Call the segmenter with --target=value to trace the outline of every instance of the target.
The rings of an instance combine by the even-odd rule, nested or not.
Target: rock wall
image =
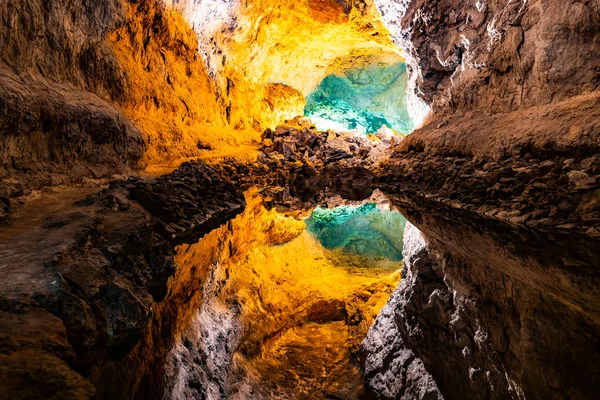
[[[390,394],[381,376],[401,377],[401,371],[391,369],[407,351],[412,351],[423,363],[428,374],[406,377],[393,393],[403,393],[431,374],[444,398],[594,398],[594,377],[598,372],[597,276],[597,258],[593,250],[599,243],[585,235],[556,231],[549,233],[524,228],[517,224],[503,223],[449,206],[440,206],[438,202],[409,194],[398,196],[392,200],[411,221],[415,221],[425,239],[415,248],[408,240],[405,249],[406,269],[387,314],[380,315],[381,325],[375,324],[363,346],[366,352],[368,385],[379,398],[398,398]],[[385,347],[372,345],[390,330],[396,330],[400,337],[394,339],[402,349],[397,356]],[[386,363],[380,361],[388,354]]]
[[[428,261],[427,245],[419,230],[411,224],[407,223],[403,236],[404,248],[404,263],[402,273],[403,277],[398,287],[394,292],[375,320],[361,346],[363,352],[364,378],[366,384],[368,397],[380,399],[395,399],[399,398],[416,399],[443,399],[435,381],[425,368],[421,359],[407,346],[403,337],[405,327],[403,323],[403,315],[399,315],[403,307],[410,302],[411,287],[416,279],[415,272],[422,274],[425,268],[417,270],[414,264]]]
[[[221,97],[228,100],[228,120],[232,126],[239,128],[272,129],[284,120],[274,118],[284,114],[287,120],[303,113],[304,99],[326,75],[333,73],[340,73],[349,68],[366,66],[377,62],[394,63],[402,60],[371,1],[352,2],[328,0],[278,1],[265,0],[249,1],[225,0],[169,0],[165,2],[179,10],[197,33],[200,45],[200,52],[208,67],[210,76],[214,79]],[[264,90],[275,84],[281,84],[288,87],[287,92],[295,92],[294,101],[280,108],[280,115],[273,115],[269,107],[271,95]]]
[[[364,344],[370,390],[376,398],[393,398],[411,390],[411,382],[431,375],[444,398],[594,398],[593,377],[598,374],[598,258],[593,249],[599,246],[598,228],[600,116],[598,112],[598,69],[597,60],[599,8],[596,3],[545,1],[488,1],[468,2],[380,1],[380,10],[397,43],[406,49],[412,93],[432,111],[425,123],[398,145],[376,173],[379,187],[426,238],[426,246],[415,253],[380,325],[376,324]],[[395,329],[405,349],[393,356],[371,343]],[[427,373],[413,378],[397,367],[409,350],[421,360]],[[381,376],[397,377],[399,383],[392,392],[381,382]]]
[[[4,1],[2,7],[0,66],[2,83],[0,91],[0,161],[0,196],[11,197],[27,194],[31,189],[80,181],[85,177],[100,178],[140,168],[149,163],[163,162],[179,157],[197,155],[201,149],[239,143],[239,138],[225,130],[215,133],[215,126],[225,126],[225,107],[216,96],[213,84],[197,51],[197,37],[177,13],[165,9],[163,5],[153,0],[134,2],[122,0],[94,2],[44,2],[32,0],[24,2]]]
[[[486,0],[467,2],[447,0],[374,0],[396,43],[405,50],[412,85],[411,90],[438,114],[473,110],[479,113],[494,113],[511,111],[535,105],[541,105],[597,90],[600,84],[597,51],[600,39],[600,8],[596,2],[587,2],[551,0]]]
[[[142,133],[108,98],[123,91],[122,83],[114,67],[103,69],[102,75],[94,74],[85,61],[90,48],[99,47],[101,52],[104,36],[124,21],[126,11],[120,1],[89,2],[31,1],[27,2],[4,0],[2,4],[0,31],[0,80],[0,158],[1,196],[10,197],[21,194],[29,187],[57,184],[75,177],[109,174],[134,166],[146,150]],[[101,91],[100,95],[87,89],[88,85],[98,86]],[[106,67],[112,66],[108,58]],[[28,179],[18,178],[28,174]]]

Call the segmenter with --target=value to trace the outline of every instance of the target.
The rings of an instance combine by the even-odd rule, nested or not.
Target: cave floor
[[[74,213],[72,210],[76,202],[98,191],[101,187],[61,187],[41,192],[37,191],[22,199],[22,203],[15,207],[10,222],[0,228],[0,272],[3,278],[0,288],[0,294],[8,298],[16,299],[38,291],[43,291],[48,277],[45,272],[44,265],[54,258],[62,249],[74,243],[84,227],[90,225],[90,216],[97,208],[93,206],[79,207]],[[73,222],[67,224],[63,221]],[[48,234],[51,229],[53,234]]]

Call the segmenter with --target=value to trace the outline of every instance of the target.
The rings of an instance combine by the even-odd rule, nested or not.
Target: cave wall
[[[375,0],[377,6],[396,43],[404,49],[412,84],[411,91],[436,112],[472,111],[487,113],[505,112],[535,105],[541,105],[597,90],[600,84],[598,58],[600,9],[597,2],[546,0],[495,0],[467,2],[441,0],[433,1]]]
[[[180,16],[156,1],[46,2],[32,0],[25,2],[5,1],[2,8],[2,72],[1,115],[2,195],[8,197],[22,195],[32,189],[77,181],[85,177],[98,178],[141,168],[149,163],[165,162],[179,157],[196,155],[201,148],[225,144],[237,144],[240,140],[224,130],[218,133],[208,128],[225,125],[225,108],[215,94],[214,86],[197,51],[197,38]]]
[[[168,4],[179,10],[199,36],[200,52],[208,67],[209,73],[215,80],[221,96],[229,99],[228,120],[232,125],[241,129],[252,128],[260,129],[273,128],[283,120],[276,120],[282,116],[288,119],[303,114],[304,99],[326,75],[353,67],[365,66],[377,62],[392,62],[399,59],[399,50],[395,47],[372,2],[339,2],[331,0],[275,1],[268,0],[250,1],[213,1],[169,0]],[[294,101],[281,108],[280,115],[272,116],[266,103],[272,103],[263,91],[274,84],[285,85],[290,94],[294,92]]]
[[[596,256],[593,249],[598,243],[586,236],[562,232],[544,233],[471,215],[466,212],[408,195],[396,197],[393,201],[418,228],[407,229],[405,237],[403,278],[387,307],[387,313],[380,314],[363,344],[365,355],[365,378],[375,398],[397,398],[404,395],[425,398],[428,391],[432,390],[445,398],[593,398],[595,391],[594,377],[598,374],[598,345]],[[411,354],[410,362],[423,363],[424,370],[411,371],[406,354]],[[427,388],[415,396],[413,387]]]
[[[233,148],[259,140],[259,132],[302,113],[305,103],[304,97],[326,74],[352,66],[399,59],[398,52],[371,2],[345,2],[325,1],[279,2],[116,0],[96,2],[17,1],[3,0],[2,5],[1,43],[0,139],[2,219],[8,214],[9,199],[42,187],[79,182],[84,178],[108,178],[114,174],[139,170],[148,165],[169,164],[178,159],[202,155],[211,150],[227,153]]]
[[[364,344],[368,386],[375,398],[430,397],[429,391],[412,392],[429,375],[444,398],[593,398],[598,359],[598,258],[593,249],[598,247],[600,116],[598,112],[598,72],[599,8],[597,2],[519,1],[456,2],[452,1],[377,1],[378,6],[396,42],[405,49],[409,77],[409,103],[413,113],[428,112],[423,125],[398,145],[376,173],[379,187],[422,234],[422,246],[417,250],[405,246],[407,267],[398,289]],[[375,345],[391,331],[398,333],[398,355]],[[426,372],[413,374],[406,354],[413,354],[422,362]],[[382,377],[396,378],[392,388]]]
[[[90,48],[96,46],[102,49],[105,35],[125,20],[125,9],[120,1],[82,2],[31,1],[25,2],[4,0],[2,4],[1,45],[0,53],[2,74],[0,101],[1,114],[0,127],[2,171],[2,181],[14,174],[36,172],[32,186],[47,184],[51,180],[50,171],[55,164],[64,166],[58,169],[65,175],[91,175],[85,164],[100,168],[97,173],[102,174],[104,165],[112,171],[133,166],[142,155],[145,149],[142,132],[107,98],[123,90],[119,78],[107,84],[104,79],[118,78],[118,74],[112,67],[104,69],[101,76],[95,76],[82,61]],[[3,186],[3,196],[19,194],[23,189],[19,184]],[[104,94],[98,95],[88,89],[88,85],[99,86]],[[55,176],[55,183],[60,182],[60,176]]]

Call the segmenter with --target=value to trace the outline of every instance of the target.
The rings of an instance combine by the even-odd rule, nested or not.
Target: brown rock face
[[[415,222],[423,236],[416,247],[411,247],[414,238],[405,236],[405,270],[387,321],[385,315],[374,325],[365,342],[369,386],[378,398],[396,398],[388,395],[381,377],[391,373],[396,359],[393,352],[383,361],[390,350],[372,345],[389,330],[396,329],[401,343],[399,355],[410,350],[420,359],[445,398],[594,398],[594,377],[598,372],[598,341],[600,330],[597,323],[598,296],[597,259],[595,252],[598,242],[582,234],[554,231],[550,233],[524,228],[520,224],[501,222],[485,215],[474,217],[472,212],[441,205],[436,201],[410,193],[392,199],[408,219]],[[422,374],[407,376],[403,384],[395,385],[396,394],[406,393],[423,378]]]
[[[0,196],[9,198],[27,194],[33,189],[82,181],[83,177],[101,178],[142,168],[146,163],[156,163],[197,155],[206,147],[215,148],[228,142],[239,143],[230,130],[222,129],[218,132],[208,125],[226,126],[226,107],[216,96],[213,85],[199,54],[196,35],[176,12],[168,9],[158,0],[112,0],[93,2],[28,1],[24,2],[4,0],[0,12],[0,163]]]
[[[124,20],[124,9],[119,1],[88,2],[32,1],[24,2],[7,0],[2,2],[0,32],[0,176],[0,195],[9,197],[21,195],[29,189],[76,180],[84,176],[103,176],[133,167],[141,157],[145,149],[142,134],[110,99],[124,90],[116,65],[102,45],[104,36]],[[90,67],[90,49],[96,49],[107,61],[101,75]]]
[[[386,312],[374,326],[364,344],[368,391],[376,398],[427,397],[437,390],[446,398],[594,398],[594,376],[598,375],[600,317],[598,300],[598,225],[600,118],[598,111],[598,52],[600,10],[597,3],[545,1],[484,1],[472,2],[434,1],[379,2],[384,18],[398,42],[405,47],[414,91],[432,110],[428,123],[405,139],[376,173],[378,186],[422,233],[421,246],[405,249],[408,269]],[[397,355],[376,344],[390,332],[398,332]],[[421,359],[426,373],[411,374],[408,353]],[[422,380],[429,375],[436,381],[433,387]],[[424,389],[413,396],[415,386]]]
[[[545,104],[599,89],[600,81],[598,50],[600,46],[600,8],[596,2],[587,2],[552,0],[487,0],[468,2],[445,0],[396,0],[391,2],[375,1],[396,41],[407,53],[407,61],[414,84],[413,89],[436,113],[472,110],[495,113],[511,111],[534,105]]]

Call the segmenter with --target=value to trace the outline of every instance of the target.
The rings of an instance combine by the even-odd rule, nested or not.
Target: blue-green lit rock
[[[413,129],[414,125],[408,114],[406,103],[406,93],[407,77],[405,63],[398,63],[390,65],[377,65],[366,68],[349,70],[342,75],[328,75],[307,98],[307,103],[305,109],[305,115],[311,119],[319,129],[358,130],[363,133],[374,133],[384,125],[404,134],[410,133]]]
[[[357,255],[375,259],[383,258],[398,261],[402,259],[402,238],[406,220],[399,212],[382,211],[377,208],[375,203],[368,203],[357,207],[351,206],[344,206],[333,209],[328,209],[317,207],[306,221],[307,230],[316,237],[325,248],[332,249],[341,249],[343,253]]]

